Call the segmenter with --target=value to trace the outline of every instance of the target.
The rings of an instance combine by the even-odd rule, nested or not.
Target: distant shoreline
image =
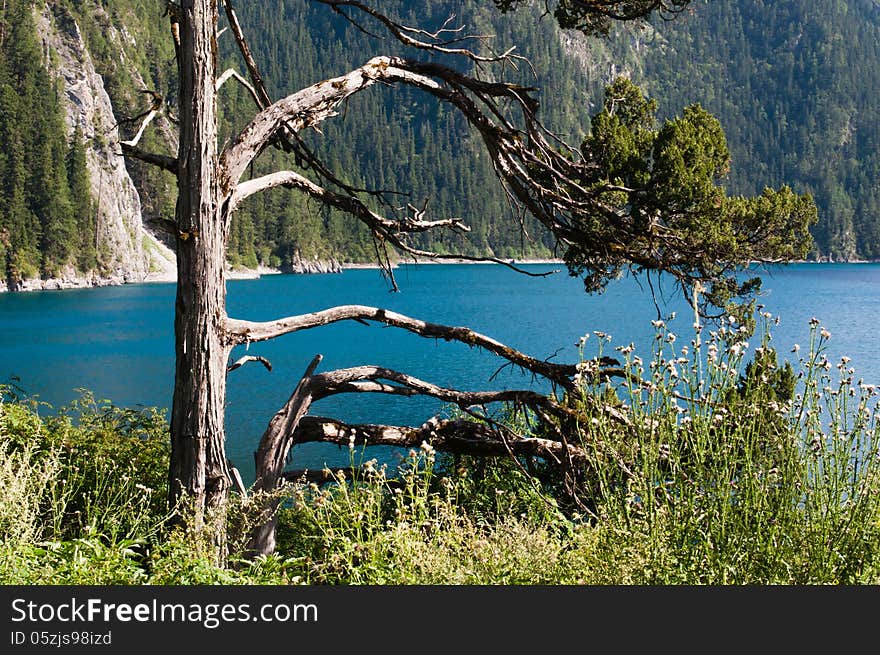
[[[141,277],[125,276],[121,275],[101,277],[91,275],[48,279],[31,279],[24,281],[21,288],[11,291],[18,292],[63,290],[150,283],[176,283],[176,275],[165,273],[151,273]],[[520,266],[525,265],[555,265],[564,266],[563,259],[536,258],[534,259],[510,259],[499,262],[491,261],[476,261],[465,259],[453,259],[431,260],[426,259],[406,260],[393,263],[395,269],[408,266],[431,265],[469,265],[487,264]],[[322,274],[324,271],[308,272],[288,272],[275,267],[261,266],[255,269],[226,269],[226,280],[253,280],[269,275],[290,274],[297,275]],[[880,259],[871,259],[840,262],[801,260],[772,264],[767,266],[785,266],[795,264],[826,265],[833,264],[853,265],[862,264],[880,264]],[[336,272],[348,270],[378,270],[382,267],[376,262],[342,262],[336,264]],[[0,280],[0,293],[10,292],[5,280]]]
[[[122,286],[130,284],[165,283],[176,283],[176,275],[172,273],[158,273],[154,272],[143,276],[119,275],[105,277],[94,275],[70,276],[43,279],[37,278],[24,280],[19,287],[11,292],[49,291]],[[297,275],[318,274],[332,274],[346,270],[377,270],[382,267],[374,262],[350,262],[340,263],[334,262],[332,267],[326,262],[317,259],[314,263],[318,269],[325,266],[336,270],[294,271],[285,271],[275,267],[260,266],[256,269],[244,268],[227,268],[226,273],[226,280],[253,280],[268,275],[291,274]],[[392,267],[444,264],[456,265],[465,264],[502,264],[498,262],[486,261],[474,261],[463,259],[449,259],[445,260],[423,260],[395,262]],[[509,264],[518,265],[547,264],[563,264],[562,260],[544,259],[530,259],[526,260],[509,260]],[[5,293],[10,291],[5,280],[0,280],[0,293]]]
[[[406,260],[394,263],[393,267],[425,265],[436,265],[451,264],[458,265],[481,264],[512,265],[516,266],[523,265],[561,265],[565,262],[561,259],[513,259],[497,261],[477,261],[466,259],[454,258],[456,259],[435,259]],[[345,262],[340,265],[345,270],[376,269],[382,268],[380,265],[374,262],[365,263],[355,262]]]

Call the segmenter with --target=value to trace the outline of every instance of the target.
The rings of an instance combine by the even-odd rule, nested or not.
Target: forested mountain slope
[[[461,116],[415,90],[374,88],[349,100],[343,115],[321,124],[322,135],[308,134],[309,140],[338,176],[355,186],[409,193],[391,202],[421,204],[429,198],[428,209],[434,217],[462,216],[472,230],[467,236],[442,231],[423,235],[419,246],[442,253],[486,254],[501,257],[547,256],[552,245],[540,229],[529,224],[524,237],[510,211],[479,140]],[[377,54],[396,54],[424,59],[425,53],[404,50],[397,42],[369,37],[321,5],[298,0],[241,4],[237,9],[273,98],[360,66]],[[501,16],[485,3],[462,2],[419,3],[394,1],[382,3],[382,8],[410,25],[440,26],[454,12],[457,24],[466,25],[470,33],[495,35],[485,46],[503,50],[514,45],[530,58],[545,90],[544,117],[548,124],[569,133],[578,144],[589,119],[590,100],[597,95],[606,77],[587,70],[578,59],[568,55],[553,20],[537,21],[536,11]],[[262,259],[267,249],[286,263],[296,247],[331,248],[358,259],[374,257],[370,236],[347,217],[306,205],[288,192],[281,190],[253,198],[248,211],[237,217],[230,250],[245,262],[254,262],[253,246]],[[252,112],[248,95],[237,89],[226,116],[234,120]],[[525,67],[518,71],[506,71],[510,78],[533,86],[536,80]],[[220,41],[231,65],[235,62],[233,41]],[[274,152],[266,155],[266,168],[277,168]],[[465,60],[449,62],[460,67],[468,64]]]
[[[504,73],[516,81],[541,86],[543,120],[575,146],[583,137],[605,84],[620,73],[645,86],[667,116],[696,101],[717,115],[727,132],[734,163],[726,185],[732,192],[748,194],[785,183],[813,193],[820,208],[815,257],[837,259],[880,258],[880,9],[870,0],[824,2],[745,0],[734,3],[699,0],[674,21],[620,28],[606,40],[563,31],[535,5],[501,16],[489,2],[384,0],[381,9],[409,23],[435,29],[451,14],[471,32],[495,35],[489,43],[498,51],[513,46],[532,61],[538,79],[525,67]],[[94,219],[96,198],[84,198],[84,158],[115,155],[112,138],[100,130],[84,135],[63,119],[70,97],[60,79],[58,55],[35,34],[37,18],[52,13],[76,26],[110,97],[121,138],[130,138],[139,128],[134,118],[148,108],[154,90],[175,115],[174,57],[163,2],[124,0],[54,0],[48,3],[9,0],[0,15],[0,137],[4,145],[0,153],[0,257],[6,279],[107,268],[113,244],[102,237]],[[540,229],[526,222],[524,232],[513,217],[473,134],[452,112],[410,90],[372,89],[353,98],[341,115],[307,138],[340,178],[356,186],[410,192],[409,196],[392,196],[393,202],[422,204],[427,197],[432,216],[462,216],[473,229],[467,236],[446,232],[425,235],[419,245],[436,251],[523,258],[551,254],[553,244]],[[310,0],[242,1],[236,8],[273,97],[347,71],[375,55],[402,53],[396,42],[374,38]],[[375,256],[371,236],[353,220],[309,202],[292,192],[279,190],[251,198],[236,215],[230,242],[230,263],[252,267],[261,263],[296,270],[312,259],[367,260]],[[174,178],[133,161],[125,164],[139,194],[144,221],[173,217]],[[228,82],[222,93],[222,132],[228,136],[241,127],[254,110],[244,89]],[[145,131],[143,148],[172,154],[176,149],[174,123],[162,116]],[[221,66],[241,67],[228,34],[220,36]],[[267,151],[250,174],[278,166],[278,152]]]
[[[141,199],[119,154],[114,109],[79,25],[108,39],[120,34],[104,11],[92,6],[88,20],[77,21],[66,3],[34,3],[23,0],[7,0],[0,11],[0,289],[51,288],[81,284],[104,284],[146,280],[151,274],[173,275],[173,254],[143,228]],[[125,54],[117,48],[106,47],[104,57],[125,63]]]
[[[821,218],[814,231],[817,259],[847,260],[880,257],[880,8],[873,0],[823,2],[746,0],[736,3],[700,0],[670,22],[655,18],[652,25],[620,27],[606,40],[560,31],[553,20],[534,8],[499,16],[487,2],[446,2],[422,3],[394,0],[381,3],[383,8],[408,23],[436,28],[452,13],[476,33],[494,34],[493,47],[501,51],[513,45],[533,62],[538,81],[523,72],[514,79],[542,86],[544,120],[574,144],[580,143],[605,84],[618,74],[629,75],[657,99],[662,115],[674,115],[691,103],[700,103],[717,116],[726,130],[733,160],[727,186],[731,192],[749,195],[784,184],[815,195]],[[423,247],[516,257],[542,253],[542,247],[552,247],[537,228],[526,231],[536,240],[523,239],[493,183],[491,169],[461,121],[423,97],[394,90],[377,103],[371,98],[355,98],[345,119],[329,122],[319,143],[340,171],[368,187],[412,190],[412,200],[430,197],[437,215],[464,215],[474,229],[466,238],[435,234],[422,243]],[[346,71],[377,53],[398,49],[388,40],[371,39],[322,7],[303,0],[287,0],[277,3],[248,3],[238,8],[267,77],[277,95]],[[344,226],[332,243],[346,252],[369,257],[369,243],[351,241],[349,222],[339,218],[329,223]],[[259,244],[266,217],[279,213],[256,210],[251,216]],[[247,216],[240,221],[245,235],[251,234]]]
[[[666,113],[673,113],[686,104],[699,102],[718,117],[726,130],[733,157],[729,188],[744,194],[759,192],[763,186],[788,183],[800,191],[812,191],[819,207],[820,220],[814,231],[820,256],[837,260],[880,257],[880,4],[872,0],[838,0],[819,2],[800,0],[744,0],[725,2],[713,1],[692,4],[693,13],[659,26],[662,37],[644,47],[644,83]]]

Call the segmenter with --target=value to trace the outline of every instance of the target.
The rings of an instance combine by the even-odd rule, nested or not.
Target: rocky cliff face
[[[316,257],[310,258],[303,257],[298,251],[292,261],[288,264],[281,266],[280,271],[284,273],[309,274],[337,273],[342,271],[342,266],[340,262],[335,259],[330,258],[326,259],[320,259]]]
[[[119,152],[119,135],[112,106],[102,78],[96,71],[77,22],[64,7],[51,3],[39,8],[36,16],[38,33],[43,45],[45,61],[50,71],[62,84],[67,125],[71,133],[79,126],[87,146],[87,163],[97,215],[97,244],[102,270],[85,277],[70,276],[60,280],[38,280],[23,283],[23,288],[62,288],[159,280],[173,280],[176,274],[174,253],[144,228],[141,200]]]

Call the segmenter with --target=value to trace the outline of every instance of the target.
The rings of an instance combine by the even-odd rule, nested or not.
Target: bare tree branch
[[[147,152],[140,149],[125,142],[120,142],[121,150],[121,154],[125,157],[137,159],[158,167],[176,175],[178,171],[178,162],[176,158],[170,156]]]
[[[286,334],[346,320],[373,321],[404,329],[424,337],[455,341],[487,350],[522,368],[533,372],[567,389],[573,388],[572,378],[579,371],[576,365],[558,364],[536,359],[520,352],[496,340],[465,327],[454,327],[427,322],[384,309],[359,305],[349,305],[330,308],[322,311],[288,317],[268,322],[256,322],[227,318],[226,323],[227,340],[232,344],[236,345],[267,340]],[[601,366],[617,364],[615,360],[603,358]]]
[[[260,112],[221,155],[221,166],[226,177],[225,189],[230,192],[254,157],[266,147],[279,130],[287,128],[297,131],[314,126],[329,117],[335,115],[335,108],[350,96],[380,81],[391,83],[399,82],[427,90],[450,102],[454,89],[446,89],[429,75],[434,74],[439,78],[457,81],[476,93],[497,97],[506,97],[523,101],[519,93],[530,90],[506,83],[492,83],[475,80],[443,66],[413,62],[397,58],[376,57],[363,66],[345,75],[312,85],[276,102]],[[488,120],[474,105],[470,112],[474,121],[479,117]]]
[[[226,148],[220,156],[221,188],[227,195],[231,194],[242,175],[252,161],[270,142],[282,127],[296,131],[315,125],[329,116],[335,115],[335,108],[353,93],[374,83],[376,66],[381,66],[381,57],[344,76],[315,84],[274,103],[261,111],[239,135],[231,145]]]
[[[392,193],[403,195],[397,192],[356,188],[349,185],[328,169],[302,140],[291,126],[285,123],[279,133],[275,135],[272,144],[280,147],[288,153],[293,153],[298,163],[309,169],[313,170],[322,178],[350,195],[365,193],[375,197],[385,204],[384,195]],[[265,109],[272,101],[243,32],[230,0],[224,0],[224,6],[229,24],[233,27],[234,37],[244,60],[255,91],[253,96],[258,109]]]
[[[347,424],[336,419],[312,416],[305,416],[300,421],[295,431],[293,441],[297,444],[319,441],[348,446],[353,441],[355,445],[381,445],[403,447],[418,447],[423,442],[427,442],[437,450],[456,454],[539,457],[552,461],[563,461],[569,457],[576,462],[585,462],[587,458],[586,452],[581,448],[546,439],[530,437],[526,438],[507,437],[503,439],[497,431],[483,424],[474,421],[433,419],[419,427],[362,424]],[[296,480],[298,472],[291,472],[290,476],[284,475],[285,479]]]
[[[399,41],[409,47],[437,53],[461,56],[479,63],[492,63],[517,59],[525,61],[525,57],[511,55],[516,48],[510,48],[503,53],[490,56],[482,56],[467,48],[454,48],[448,46],[469,41],[487,41],[493,37],[486,35],[462,35],[464,27],[452,28],[446,27],[454,20],[454,15],[450,15],[439,30],[432,32],[423,29],[407,26],[392,19],[360,2],[345,0],[316,0],[320,3],[327,5],[358,27],[365,31],[360,24],[343,11],[344,7],[355,9],[370,16],[379,22]]]
[[[246,364],[252,362],[260,362],[270,373],[272,369],[272,365],[266,358],[259,356],[246,355],[240,358],[227,367],[227,374],[240,368]]]
[[[148,112],[135,136],[129,141],[119,142],[132,147],[136,146],[150,122],[158,115],[158,110],[153,109]]]
[[[286,130],[295,133],[305,127],[313,126],[335,113],[335,108],[348,97],[378,80],[405,83],[427,90],[442,99],[465,108],[468,120],[483,127],[482,132],[498,140],[499,135],[507,134],[509,142],[522,142],[522,133],[502,119],[503,129],[495,126],[472,101],[465,97],[463,90],[468,89],[484,101],[492,114],[503,119],[503,114],[489,98],[507,97],[521,104],[533,120],[533,103],[525,94],[530,90],[510,84],[481,82],[441,66],[423,65],[403,60],[380,57],[346,75],[319,83],[279,101],[262,111],[221,155],[221,185],[228,200],[228,216],[243,198],[260,190],[281,185],[296,187],[325,202],[353,214],[368,225],[380,239],[413,256],[431,259],[448,259],[456,257],[415,248],[402,237],[405,233],[442,226],[465,227],[456,218],[425,222],[401,221],[389,222],[381,219],[354,195],[354,189],[345,188],[346,195],[330,192],[294,172],[278,172],[255,181],[236,182],[253,159],[280,133]],[[509,179],[512,190],[511,197],[526,199],[532,212],[536,212],[538,207],[529,194],[528,184]],[[507,261],[492,257],[463,257],[468,260],[494,262],[533,276],[547,276],[554,271],[536,273],[522,269]],[[507,179],[518,175],[529,181],[526,165],[512,166],[502,161],[496,164],[496,170],[507,171]],[[446,89],[437,81],[413,70],[423,70],[451,83],[451,88]],[[562,227],[554,221],[549,221],[558,237]],[[388,265],[386,271],[394,284],[392,268]],[[321,174],[338,183],[327,170]],[[494,152],[501,152],[503,148],[495,147]],[[552,149],[547,146],[543,148],[549,153]]]
[[[254,100],[258,107],[262,106],[258,95],[254,87],[233,68],[229,68],[217,78],[214,89],[219,90],[228,79],[233,78],[246,88]]]
[[[405,373],[377,366],[359,366],[312,375],[308,383],[312,400],[316,401],[341,393],[362,392],[401,393],[400,389],[409,390],[412,394],[403,391],[403,395],[419,395],[432,397],[463,408],[500,402],[509,402],[519,406],[538,407],[558,417],[567,418],[577,418],[576,412],[560,405],[546,395],[529,390],[478,391],[470,392],[440,387]],[[385,385],[363,384],[380,380],[386,380],[397,383],[402,387]]]
[[[271,100],[261,75],[245,38],[236,14],[232,5],[231,0],[224,0],[223,3],[228,22],[237,44],[244,60],[255,91],[254,97],[259,107],[264,108],[271,104]]]
[[[229,470],[233,485],[235,489],[244,500],[247,500],[248,496],[247,488],[245,486],[239,470],[230,463],[229,464]]]
[[[453,218],[427,221],[422,218],[424,212],[410,205],[411,215],[395,219],[386,218],[372,211],[356,197],[333,192],[321,187],[295,171],[280,171],[239,183],[229,202],[230,213],[246,198],[261,191],[280,186],[297,189],[328,205],[342,210],[355,216],[372,228],[385,234],[420,232],[442,227],[450,227],[466,233],[471,229],[458,218]]]
[[[427,251],[410,246],[406,243],[393,241],[394,246],[415,257],[415,262],[418,263],[419,258],[437,261],[447,260],[454,261],[466,261],[484,263],[493,263],[501,265],[523,275],[530,277],[547,277],[559,273],[558,269],[540,272],[530,271],[516,265],[513,261],[487,256],[474,256],[462,254],[450,254]]]
[[[378,57],[346,75],[321,82],[282,99],[260,112],[221,155],[221,187],[228,198],[235,193],[239,179],[250,163],[282,128],[296,131],[315,125],[335,114],[335,109],[347,98],[379,81],[415,86],[445,102],[455,105],[482,136],[500,178],[513,198],[524,205],[562,241],[569,243],[576,241],[577,235],[570,222],[562,218],[566,213],[588,209],[605,214],[619,224],[621,217],[600,203],[573,199],[567,187],[575,184],[583,168],[550,146],[542,136],[542,128],[535,117],[536,102],[528,95],[529,89],[510,84],[479,81],[437,64],[425,64],[396,58]],[[495,102],[502,97],[513,101],[520,109],[526,125],[524,130],[515,128],[506,118]],[[395,246],[417,256],[432,257],[436,254],[415,249],[387,234],[382,234]],[[550,180],[549,185],[533,174],[534,167]],[[488,115],[493,116],[501,122],[492,121]]]

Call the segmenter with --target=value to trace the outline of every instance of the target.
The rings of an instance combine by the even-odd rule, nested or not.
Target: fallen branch
[[[582,448],[543,438],[507,436],[502,438],[498,431],[483,424],[472,421],[434,419],[418,427],[365,424],[348,424],[336,419],[305,415],[300,421],[295,431],[293,441],[297,444],[320,441],[346,446],[350,444],[372,446],[378,445],[415,448],[426,442],[439,451],[462,455],[540,457],[552,462],[564,461],[570,457],[573,462],[583,463],[587,462],[587,454]]]
[[[554,398],[528,390],[479,391],[471,392],[441,387],[400,372],[376,366],[361,366],[315,374],[315,370],[322,358],[319,354],[312,361],[288,400],[268,424],[255,455],[256,477],[254,488],[256,492],[270,492],[287,478],[282,469],[294,444],[312,441],[345,444],[387,445],[406,447],[428,442],[436,449],[461,454],[540,457],[564,467],[567,473],[575,464],[586,463],[586,451],[565,441],[564,436],[558,440],[517,435],[502,425],[460,420],[442,420],[435,418],[417,428],[381,425],[349,425],[337,420],[306,417],[312,403],[336,394],[353,392],[432,397],[458,406],[468,413],[473,406],[481,407],[492,403],[509,402],[519,408],[529,408],[549,423],[560,422],[572,428],[586,424],[577,411],[556,402]],[[251,549],[258,554],[274,551],[276,516],[279,499],[270,495],[262,511],[261,521],[253,534]]]

